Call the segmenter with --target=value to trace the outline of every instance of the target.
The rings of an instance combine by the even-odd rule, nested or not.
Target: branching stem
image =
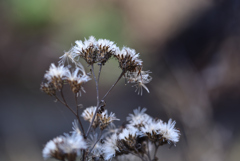
[[[128,152],[135,156],[140,158],[142,161],[146,161],[145,160],[142,156],[139,155],[141,154],[136,154],[130,151]]]
[[[117,80],[107,92],[102,99],[103,101],[107,96],[112,90],[115,86],[125,73],[124,69]]]
[[[55,97],[57,100],[64,105],[76,116],[76,112],[72,110],[73,109],[68,106],[68,104],[66,103],[65,99],[63,99],[63,101],[59,99],[55,94]],[[61,92],[62,93],[62,92]],[[62,95],[62,94],[61,95]]]
[[[107,96],[112,90],[122,77],[125,73],[125,71],[122,71],[122,72],[117,80],[111,87],[104,96],[101,100],[101,102],[104,102],[104,100]],[[98,105],[96,109],[90,124],[87,131],[86,136],[87,137],[88,137],[91,127],[94,121],[98,110],[100,106],[100,102],[98,102]]]

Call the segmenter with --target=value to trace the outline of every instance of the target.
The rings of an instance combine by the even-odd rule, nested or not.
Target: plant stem
[[[122,72],[117,80],[107,92],[102,99],[103,101],[111,91],[122,77],[125,73],[125,71],[122,71]]]
[[[78,105],[77,98],[77,94],[75,94],[76,110],[76,114],[78,114],[76,116],[77,118],[83,133],[84,138],[85,136],[85,132],[82,124],[80,119],[79,115],[78,111],[79,113],[78,108],[79,108]]]
[[[98,143],[101,138],[102,134],[102,130],[100,130],[100,134],[98,139],[97,140],[94,144],[92,148],[88,154],[90,154],[94,148],[97,143]]]
[[[98,76],[98,82],[99,84],[100,75],[102,67],[102,64],[100,64]]]
[[[160,146],[155,144],[157,143],[154,143],[155,147],[154,156],[154,160],[156,157],[157,151],[159,147]]]
[[[69,106],[66,101],[64,96],[62,90],[61,91],[60,94],[61,92],[61,96],[63,100],[64,101],[60,100],[55,94],[55,97],[58,101],[64,105],[76,116],[79,123],[82,129],[83,135],[85,138],[85,133],[80,119],[78,115],[78,110],[77,113],[71,108]]]
[[[136,154],[130,151],[129,152],[129,153],[137,157],[139,157],[142,161],[146,161],[145,160],[144,158],[139,155],[141,154]]]
[[[152,160],[150,155],[149,146],[149,140],[147,140],[147,148],[148,152],[147,155],[150,161]]]
[[[97,100],[97,108],[99,105],[99,91],[98,82],[96,78],[96,76],[94,71],[94,67],[95,66],[91,65],[93,75],[95,82],[96,86]],[[97,110],[97,109],[96,108],[96,110]]]
[[[104,102],[104,100],[106,97],[111,91],[122,77],[125,73],[125,71],[122,71],[122,72],[117,80],[107,92],[101,100],[101,102]],[[88,137],[90,130],[96,116],[98,110],[100,106],[100,102],[98,102],[98,105],[96,109],[91,122],[88,128],[86,135],[86,137]]]
[[[83,154],[82,161],[85,161],[85,156],[86,152],[87,151],[83,150]],[[81,159],[79,160],[81,161]]]
[[[64,105],[76,116],[76,112],[71,109],[65,101],[66,100],[62,101],[56,96],[55,97],[56,99]]]

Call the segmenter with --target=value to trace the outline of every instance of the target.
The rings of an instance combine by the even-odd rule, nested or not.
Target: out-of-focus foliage
[[[9,14],[7,17],[12,21],[14,25],[20,26],[28,28],[29,27],[36,27],[40,28],[47,24],[47,23],[51,21],[50,17],[51,11],[50,9],[52,4],[51,1],[46,0],[36,1],[26,0],[22,1],[14,0],[10,0],[9,3]]]

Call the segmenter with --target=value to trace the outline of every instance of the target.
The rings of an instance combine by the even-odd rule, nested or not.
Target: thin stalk
[[[80,119],[79,114],[78,107],[79,109],[77,99],[77,94],[75,94],[76,110],[76,114],[78,114],[76,116],[77,118],[83,133],[84,138],[85,136],[85,132],[82,124]]]
[[[68,109],[72,111],[72,112],[77,118],[80,125],[81,121],[78,115],[74,110],[73,112],[73,109],[69,107],[67,103],[63,94],[62,90],[61,89],[61,94],[64,104],[65,102],[65,107],[66,105]],[[85,136],[85,135],[84,134],[84,136]]]
[[[99,105],[99,91],[98,82],[96,78],[96,76],[94,71],[94,67],[95,66],[91,65],[92,71],[94,78],[96,86],[97,100],[97,108]],[[97,110],[97,109],[96,108],[96,110]]]
[[[135,155],[135,156],[140,158],[141,159],[143,160],[141,161],[145,161],[145,159],[138,154],[132,153],[134,152],[129,151],[129,153],[133,154],[131,155]]]
[[[78,121],[80,124],[83,131],[83,133],[84,135],[83,134],[84,138],[86,138],[83,127],[82,126],[80,119],[78,115],[78,111],[77,109],[77,114],[76,112],[72,110],[73,109],[69,107],[67,103],[63,94],[62,89],[61,91],[60,94],[61,92],[61,96],[63,100],[64,101],[60,100],[55,94],[55,98],[64,105],[77,117]],[[83,156],[82,161],[85,161],[85,153],[86,153],[84,149],[83,152]],[[78,105],[77,108],[78,109]]]
[[[55,97],[58,101],[64,105],[76,116],[76,112],[71,109],[68,105],[69,104],[65,103],[65,101],[60,100],[56,95]]]
[[[103,101],[112,90],[115,86],[125,73],[125,71],[122,71],[122,72],[117,80],[107,92],[102,99]]]
[[[160,146],[155,144],[157,143],[154,143],[155,147],[154,156],[154,160],[156,157],[157,151],[159,147]]]
[[[147,140],[147,148],[148,152],[147,155],[150,161],[152,160],[150,155],[149,146],[149,140]]]
[[[99,82],[100,77],[102,66],[102,64],[100,64],[98,76],[98,84]]]
[[[85,158],[86,152],[87,151],[83,150],[83,154],[82,161],[85,161]],[[80,159],[80,161],[81,161],[81,160]]]
[[[62,90],[61,91],[60,94],[61,92],[61,96],[63,100],[64,101],[60,100],[55,94],[55,97],[58,101],[64,105],[76,116],[79,123],[82,129],[82,131],[84,135],[85,138],[85,135],[84,130],[79,117],[77,113],[71,108],[69,106],[66,101],[64,96]]]
[[[125,73],[125,71],[122,71],[122,72],[117,80],[107,92],[101,100],[104,100],[106,97],[111,91],[122,77]],[[86,137],[87,137],[90,131],[92,125],[97,113],[98,109],[100,106],[100,102],[99,102],[95,112],[93,116],[92,120],[89,127],[88,128],[86,135]]]

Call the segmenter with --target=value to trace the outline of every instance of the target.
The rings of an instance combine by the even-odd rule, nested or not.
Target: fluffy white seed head
[[[92,118],[93,118],[94,112],[95,112],[97,107],[96,106],[92,106],[87,108],[83,111],[83,112],[81,116],[85,119],[84,120],[91,122]]]
[[[123,130],[119,135],[119,139],[122,140],[128,139],[130,136],[134,138],[136,138],[141,135],[141,133],[137,128],[133,127],[129,127],[124,129]]]
[[[109,137],[107,137],[103,146],[104,147],[103,150],[103,155],[105,160],[108,160],[114,157],[116,153],[116,151],[119,151],[119,149],[117,145],[118,139],[118,135],[115,133],[113,134]]]
[[[44,78],[48,80],[49,81],[53,81],[51,80],[55,77],[59,78],[63,78],[68,72],[69,71],[68,68],[67,68],[62,65],[58,66],[54,66],[56,65],[52,63],[50,66],[49,70],[48,70],[44,76]]]
[[[45,159],[51,158],[53,154],[57,151],[58,151],[58,149],[56,143],[58,143],[62,141],[62,138],[60,137],[58,137],[54,139],[49,141],[45,146],[42,152],[44,160]]]
[[[137,92],[142,95],[143,91],[143,87],[148,93],[150,93],[148,88],[147,88],[145,84],[149,83],[152,79],[151,75],[150,77],[149,75],[150,71],[138,71],[134,72],[128,72],[125,77],[125,78],[127,81],[127,83],[134,83],[133,87],[137,87],[136,88],[135,92]]]
[[[77,60],[74,59],[78,56],[76,53],[75,54],[71,48],[69,51],[65,52],[64,53],[60,58],[59,56],[60,59],[58,63],[60,64],[58,65],[64,65],[67,60],[67,62],[68,66],[70,62],[68,61],[72,61],[71,62],[76,64],[77,62],[78,64]]]
[[[88,145],[91,151],[90,151],[94,157],[100,157],[101,154],[102,156],[103,144],[99,141],[102,139],[99,139],[98,134],[94,134],[96,135],[90,135],[90,139],[88,139]]]
[[[127,121],[129,121],[130,125],[133,126],[142,126],[150,119],[152,119],[149,115],[144,112],[148,109],[144,108],[141,110],[140,106],[138,109],[133,110],[134,114],[129,114],[128,118],[127,116]]]
[[[111,51],[113,53],[117,52],[115,51],[119,49],[118,48],[115,43],[114,45],[114,42],[106,39],[100,39],[97,41],[97,45],[100,49],[101,46],[101,48],[105,47],[109,48],[107,50],[109,53]]]
[[[81,132],[81,131],[78,124],[79,124],[77,120],[74,120],[74,122],[72,122],[73,127],[72,128],[73,131],[71,133],[74,135],[82,135]]]
[[[68,135],[66,134],[62,143],[58,145],[60,146],[59,147],[64,153],[68,154],[73,153],[77,153],[75,154],[80,155],[80,151],[81,149],[85,149],[87,148],[87,144],[82,135],[75,135],[77,134]]]
[[[142,127],[141,126],[141,131],[146,134],[154,135],[155,134],[159,134],[159,132],[161,129],[163,124],[162,120],[159,120],[149,119],[147,123]]]
[[[180,135],[180,131],[175,128],[175,126],[176,122],[174,121],[171,120],[173,119],[169,119],[168,123],[163,123],[161,128],[160,130],[160,134],[162,134],[162,137],[166,139],[170,144],[171,142],[175,144],[176,143],[179,141]]]

